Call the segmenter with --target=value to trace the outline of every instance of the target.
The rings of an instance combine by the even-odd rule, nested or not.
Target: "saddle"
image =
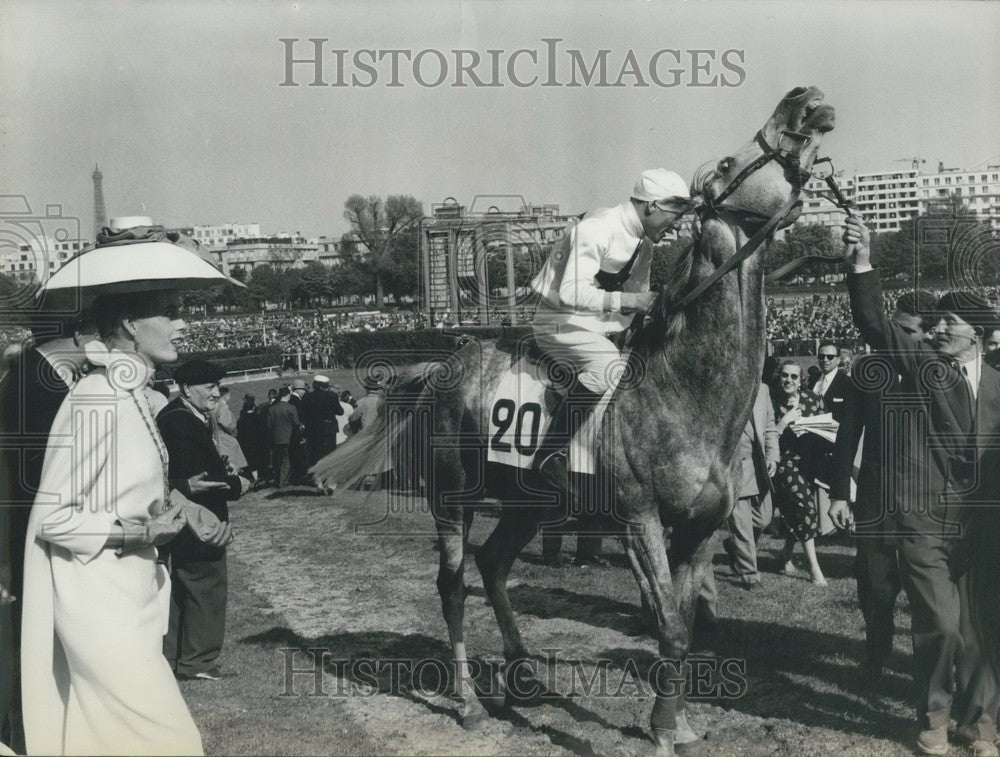
[[[500,379],[487,407],[488,417],[488,462],[530,470],[537,449],[552,422],[552,412],[566,393],[571,392],[577,380],[577,374],[562,363],[548,356],[531,335],[498,340],[496,347],[509,355],[509,366]],[[604,415],[617,388],[615,381],[583,424],[578,428],[569,445],[570,471],[580,474],[595,474],[597,470],[596,452],[598,437]]]

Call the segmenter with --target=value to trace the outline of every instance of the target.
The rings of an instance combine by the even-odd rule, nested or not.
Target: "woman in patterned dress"
[[[775,501],[791,533],[779,555],[782,574],[794,575],[798,572],[790,559],[797,540],[802,543],[809,561],[812,583],[826,587],[827,582],[818,563],[814,540],[819,532],[819,515],[815,495],[816,467],[822,459],[822,452],[817,446],[818,436],[808,433],[797,436],[791,426],[797,419],[825,412],[822,398],[801,386],[801,368],[795,361],[785,360],[779,366],[776,385],[772,395],[781,456],[773,481],[775,488]]]

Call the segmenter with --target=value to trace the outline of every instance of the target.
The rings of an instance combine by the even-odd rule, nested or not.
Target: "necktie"
[[[975,398],[977,395],[977,390],[978,388],[969,375],[967,367],[964,363],[961,367],[961,371],[967,382],[969,386],[972,397]]]
[[[962,364],[956,366],[962,378],[961,382],[957,388],[964,399],[964,403],[967,410],[970,423],[970,429],[975,419],[975,400],[973,391],[966,366]]]

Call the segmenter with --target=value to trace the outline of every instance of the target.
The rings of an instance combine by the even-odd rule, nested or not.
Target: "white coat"
[[[104,546],[116,520],[145,520],[164,508],[165,474],[152,416],[143,391],[145,367],[133,357],[117,351],[98,353],[103,345],[87,352],[92,361],[112,364],[111,368],[90,373],[73,388],[56,415],[48,441],[39,490],[30,516],[26,546],[22,632],[22,693],[25,735],[29,754],[202,754],[201,739],[161,649],[165,628],[169,581],[151,546],[120,556]]]

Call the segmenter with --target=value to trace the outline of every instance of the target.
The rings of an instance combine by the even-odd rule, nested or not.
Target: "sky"
[[[697,166],[739,147],[765,121],[785,92],[799,85],[817,85],[837,110],[837,129],[826,137],[823,150],[847,173],[908,167],[911,156],[967,169],[1000,161],[1000,2],[547,2],[255,2],[156,0],[137,2],[6,0],[0,5],[0,195],[24,195],[35,214],[56,203],[65,215],[78,217],[85,238],[93,231],[92,169],[101,165],[108,216],[142,214],[168,226],[257,222],[264,231],[338,235],[348,229],[342,209],[349,194],[413,194],[429,208],[450,196],[468,205],[500,204],[491,195],[558,203],[565,212],[579,212],[625,200],[636,174],[647,168],[665,166],[689,178]],[[633,58],[640,73],[621,76],[623,86],[571,85],[572,51],[588,66],[606,50],[608,85]],[[479,54],[478,80],[502,85],[456,87],[456,48]],[[311,38],[323,39],[322,86],[312,86],[314,65],[294,64],[290,81],[301,86],[285,86],[287,45],[296,59],[313,57]],[[367,73],[368,51],[409,50],[383,56]],[[390,86],[393,56],[399,63],[398,86]],[[443,59],[446,70],[443,84],[433,86]],[[334,50],[346,50],[340,69]],[[341,75],[346,86],[330,86]]]

